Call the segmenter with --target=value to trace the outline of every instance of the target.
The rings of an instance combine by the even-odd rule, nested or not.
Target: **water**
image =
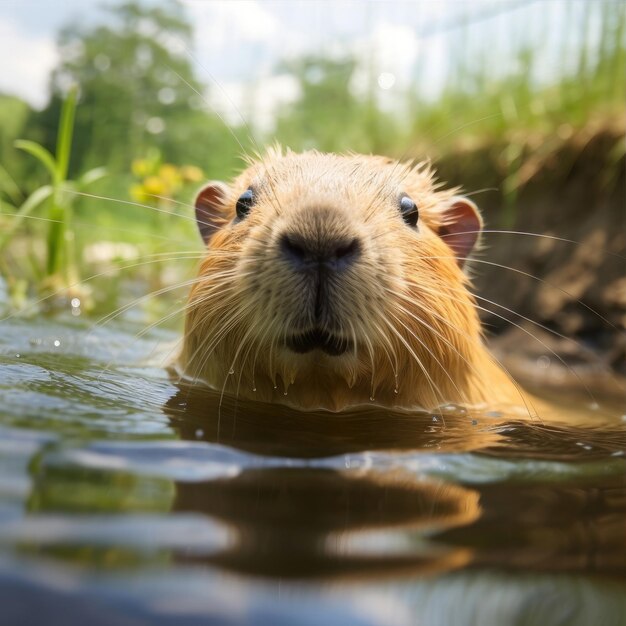
[[[626,426],[620,411],[602,406],[571,426],[533,422],[492,411],[477,415],[449,406],[441,414],[385,414],[375,407],[361,413],[298,415],[284,408],[249,405],[174,385],[159,364],[177,338],[175,334],[155,330],[137,339],[141,326],[119,321],[93,330],[81,317],[64,320],[8,320],[0,323],[0,593],[2,624],[120,624],[413,625],[626,625]]]

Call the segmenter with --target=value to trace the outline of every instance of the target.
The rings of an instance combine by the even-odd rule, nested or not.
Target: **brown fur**
[[[363,403],[397,407],[430,409],[449,402],[467,405],[525,405],[527,400],[485,349],[474,300],[468,289],[468,280],[450,246],[442,238],[455,190],[443,190],[434,182],[432,170],[426,165],[413,166],[374,156],[322,154],[314,151],[298,154],[275,149],[248,167],[229,187],[213,220],[214,231],[189,299],[183,348],[177,364],[179,373],[237,397],[284,403],[302,409],[322,408],[335,411]],[[303,354],[292,353],[283,344],[290,327],[307,313],[306,295],[277,252],[277,238],[286,228],[313,229],[359,237],[363,244],[361,257],[329,291],[343,334],[355,341],[356,349],[340,356],[330,356],[318,350]],[[409,228],[398,213],[398,194],[407,193],[419,207],[418,229]],[[258,200],[245,220],[234,222],[236,200],[252,183],[258,191]]]

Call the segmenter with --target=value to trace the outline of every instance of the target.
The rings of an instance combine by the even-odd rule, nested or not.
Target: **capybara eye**
[[[248,188],[245,192],[242,193],[237,201],[236,206],[236,211],[238,219],[244,219],[247,215],[255,202],[255,194],[252,188]]]
[[[417,224],[419,213],[416,203],[407,195],[403,194],[399,200],[399,206],[401,214],[405,222],[411,227],[415,227]]]

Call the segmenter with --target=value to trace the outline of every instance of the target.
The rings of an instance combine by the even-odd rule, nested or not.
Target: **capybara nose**
[[[285,233],[280,237],[279,246],[282,257],[289,263],[293,270],[300,271],[323,269],[338,272],[348,268],[359,258],[361,251],[361,245],[358,238],[343,238],[323,237],[310,239],[300,234],[290,233]]]

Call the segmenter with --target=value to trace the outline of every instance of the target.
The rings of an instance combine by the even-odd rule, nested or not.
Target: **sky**
[[[434,97],[445,83],[454,58],[467,53],[463,46],[485,49],[495,74],[514,70],[514,49],[526,40],[545,55],[544,74],[562,71],[567,59],[563,49],[580,45],[565,31],[573,16],[584,13],[586,4],[597,0],[196,0],[181,0],[195,28],[195,45],[192,59],[199,79],[213,85],[211,105],[228,116],[237,116],[236,109],[243,105],[246,92],[255,87],[255,114],[263,121],[279,103],[296,97],[295,85],[277,71],[281,61],[311,52],[340,55],[348,52],[361,59],[363,72],[355,78],[354,90],[362,88],[373,72],[381,94],[382,105],[393,109],[394,94],[413,84],[419,66],[419,87],[425,97]],[[70,21],[90,24],[103,19],[102,0],[0,0],[0,91],[18,95],[37,108],[45,106],[48,96],[48,77],[57,60],[55,40],[59,28]],[[458,25],[470,23],[471,27],[465,31],[467,39],[460,40]],[[155,5],[160,0],[144,0]]]

